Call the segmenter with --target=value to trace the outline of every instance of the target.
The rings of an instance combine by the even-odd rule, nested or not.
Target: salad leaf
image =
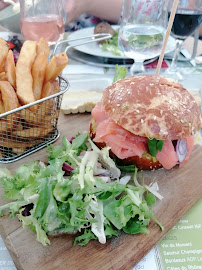
[[[158,140],[154,138],[152,139],[151,140],[149,139],[147,140],[148,142],[149,153],[154,157],[156,156],[157,152],[158,149],[161,152],[163,148],[164,142],[163,140]]]
[[[88,138],[88,134],[87,133],[85,134],[81,134],[77,136],[76,137],[72,142],[72,149],[75,149],[77,151],[77,155],[79,155],[82,150],[85,150],[86,152],[87,148],[86,142]]]
[[[43,162],[35,161],[19,166],[14,175],[7,169],[0,169],[0,183],[4,188],[4,194],[5,198],[13,201],[0,207],[0,215],[6,214],[7,209],[10,213],[10,217],[17,216],[22,222],[23,227],[29,226],[36,234],[36,239],[44,245],[51,244],[47,235],[54,235],[61,232],[66,233],[72,233],[79,232],[80,235],[75,238],[74,244],[85,245],[92,239],[97,240],[102,244],[106,243],[107,239],[114,236],[118,236],[121,230],[127,233],[148,233],[147,227],[151,218],[163,229],[162,225],[155,217],[151,208],[155,202],[154,196],[146,185],[141,185],[138,181],[137,168],[134,168],[133,185],[128,184],[131,176],[127,175],[122,177],[121,172],[109,155],[109,148],[107,147],[101,150],[91,141],[86,134],[79,134],[70,142],[64,136],[61,145],[52,145],[47,147],[48,159],[48,164],[44,164]],[[70,174],[66,175],[63,169],[64,162],[74,170]],[[106,173],[107,179],[103,177],[98,172]]]
[[[50,244],[50,242],[45,232],[42,228],[39,222],[32,216],[28,216],[24,217],[22,214],[22,211],[20,211],[20,213],[18,215],[19,220],[22,221],[23,227],[29,226],[33,229],[31,230],[35,230],[37,234],[37,240],[45,246],[49,244]]]
[[[109,224],[105,224],[105,234],[107,238],[111,238],[113,236],[118,236],[118,232]]]
[[[159,44],[163,39],[163,33],[161,33],[150,35],[144,35],[144,33],[140,34],[142,35],[136,35],[132,34],[128,36],[128,41],[131,47],[137,48],[135,49],[137,50],[144,51],[144,50],[155,46]]]
[[[151,193],[148,193],[145,197],[145,199],[148,205],[151,206],[155,205],[156,201],[156,200],[155,196]]]
[[[93,239],[97,239],[91,230],[87,229],[85,229],[83,234],[79,236],[75,237],[74,243],[74,247],[78,241],[80,243],[77,245],[83,246],[87,244],[88,244],[89,241]]]
[[[48,206],[50,198],[50,189],[49,185],[48,178],[44,179],[40,184],[39,187],[39,197],[35,206],[33,214],[33,217],[38,218],[43,216]]]
[[[118,36],[119,30],[118,28],[115,32],[114,36],[111,38],[105,41],[101,46],[101,47],[103,51],[107,51],[111,52],[114,56],[115,55],[121,56],[122,54],[122,53],[119,48],[118,43]]]
[[[123,66],[116,65],[115,68],[115,74],[113,79],[113,83],[119,80],[119,79],[123,79],[127,76],[127,72],[128,72],[127,68]]]
[[[149,230],[145,227],[147,226],[142,226],[141,222],[139,221],[137,216],[133,217],[135,218],[131,218],[123,229],[124,232],[126,233],[133,234],[142,233],[149,234]]]
[[[50,196],[49,203],[44,214],[41,219],[41,222],[42,226],[46,232],[51,232],[58,228],[59,228],[63,221],[58,209],[57,203],[54,197],[52,192],[51,191]],[[53,186],[50,188],[53,189]]]

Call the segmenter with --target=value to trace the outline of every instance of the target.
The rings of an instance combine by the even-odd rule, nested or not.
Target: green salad
[[[0,214],[3,215],[9,212],[11,217],[17,216],[22,223],[23,227],[29,226],[36,234],[37,240],[44,245],[51,244],[48,235],[56,235],[59,233],[76,233],[75,237],[74,244],[85,245],[94,238],[104,245],[108,238],[118,236],[119,230],[128,234],[149,233],[148,227],[151,218],[163,229],[162,225],[155,217],[153,213],[152,208],[156,200],[155,196],[160,197],[160,195],[150,187],[138,182],[137,177],[137,169],[133,166],[129,171],[133,169],[133,173],[128,173],[123,176],[121,171],[109,156],[109,148],[106,147],[101,150],[94,144],[87,134],[78,134],[78,135],[69,141],[64,136],[61,145],[51,145],[47,146],[48,163],[46,164],[40,161],[33,161],[27,164],[21,165],[13,174],[6,168],[0,170],[0,183],[4,190],[4,198],[13,201],[0,207]],[[122,170],[127,169],[122,166]]]
[[[111,38],[107,40],[102,44],[101,45],[102,50],[104,51],[108,51],[112,53],[114,55],[118,56],[122,56],[122,53],[120,49],[119,50],[118,41],[118,36],[119,30],[118,28],[115,32],[114,36]]]

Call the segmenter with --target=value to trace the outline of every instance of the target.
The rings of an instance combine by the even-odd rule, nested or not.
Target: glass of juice
[[[24,38],[28,40],[33,40],[38,41],[42,37],[48,41],[49,45],[55,44],[63,38],[64,34],[65,14],[64,15],[63,1],[61,0],[20,0],[21,22],[21,31]]]

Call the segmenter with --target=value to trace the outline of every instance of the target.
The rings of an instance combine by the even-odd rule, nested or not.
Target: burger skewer
[[[171,15],[170,15],[168,24],[164,40],[161,52],[159,58],[156,70],[155,76],[155,80],[156,80],[159,74],[161,67],[165,51],[166,47],[170,34],[174,19],[178,4],[179,0],[174,0],[171,12]]]

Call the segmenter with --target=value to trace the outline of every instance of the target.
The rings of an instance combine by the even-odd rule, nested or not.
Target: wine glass
[[[53,45],[63,38],[64,34],[64,22],[65,24],[64,17],[65,19],[64,13],[63,4],[62,0],[20,0],[21,22],[21,30],[22,34],[25,39],[38,41],[42,37],[48,41],[49,45]]]
[[[197,27],[201,24],[202,20],[202,0],[179,0],[179,1],[172,28],[171,30],[172,34],[176,39],[176,46],[170,67],[167,69],[166,73],[175,76],[177,75],[178,78],[182,80],[183,78],[182,74],[180,72],[177,68],[177,62],[183,41],[194,32]],[[168,7],[168,17],[170,16],[171,8],[172,8],[173,0],[169,0]]]
[[[140,72],[144,72],[144,60],[149,59],[159,56],[162,48],[167,23],[166,12],[164,8],[166,1],[160,0],[123,0],[123,13],[119,31],[118,42],[120,48],[123,53],[128,57],[134,59],[134,63],[131,67],[130,71],[131,75],[133,75]]]

